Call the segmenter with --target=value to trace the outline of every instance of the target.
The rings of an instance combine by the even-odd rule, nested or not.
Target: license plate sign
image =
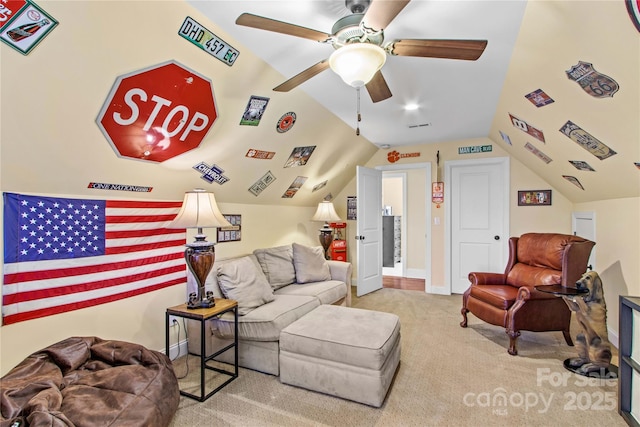
[[[211,55],[215,57],[227,65],[231,67],[239,55],[239,51],[234,48],[210,31],[190,17],[186,17],[178,33],[182,37],[189,41]]]

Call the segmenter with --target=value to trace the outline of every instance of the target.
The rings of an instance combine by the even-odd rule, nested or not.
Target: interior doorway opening
[[[406,173],[402,172],[383,172],[382,177],[382,213],[383,219],[382,223],[383,231],[382,241],[383,249],[383,276],[403,277],[405,275],[406,231],[406,216],[408,213],[406,209]]]

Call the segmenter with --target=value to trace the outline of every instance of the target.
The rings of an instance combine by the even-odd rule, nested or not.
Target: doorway
[[[406,217],[408,214],[406,207],[406,180],[407,176],[406,172],[391,172],[389,171],[382,174],[382,193],[383,237],[383,276],[405,277],[406,255],[406,226],[407,222]]]

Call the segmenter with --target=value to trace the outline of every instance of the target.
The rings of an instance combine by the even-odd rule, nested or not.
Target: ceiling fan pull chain
[[[359,136],[360,134],[359,124],[361,120],[360,107],[360,87],[356,87],[357,103],[357,118],[356,135]]]

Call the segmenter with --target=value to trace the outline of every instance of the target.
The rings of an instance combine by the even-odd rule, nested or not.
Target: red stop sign
[[[96,120],[98,126],[119,156],[158,162],[162,162],[198,147],[217,118],[217,110],[210,80],[174,61],[169,61],[151,67],[118,77],[115,82]]]

